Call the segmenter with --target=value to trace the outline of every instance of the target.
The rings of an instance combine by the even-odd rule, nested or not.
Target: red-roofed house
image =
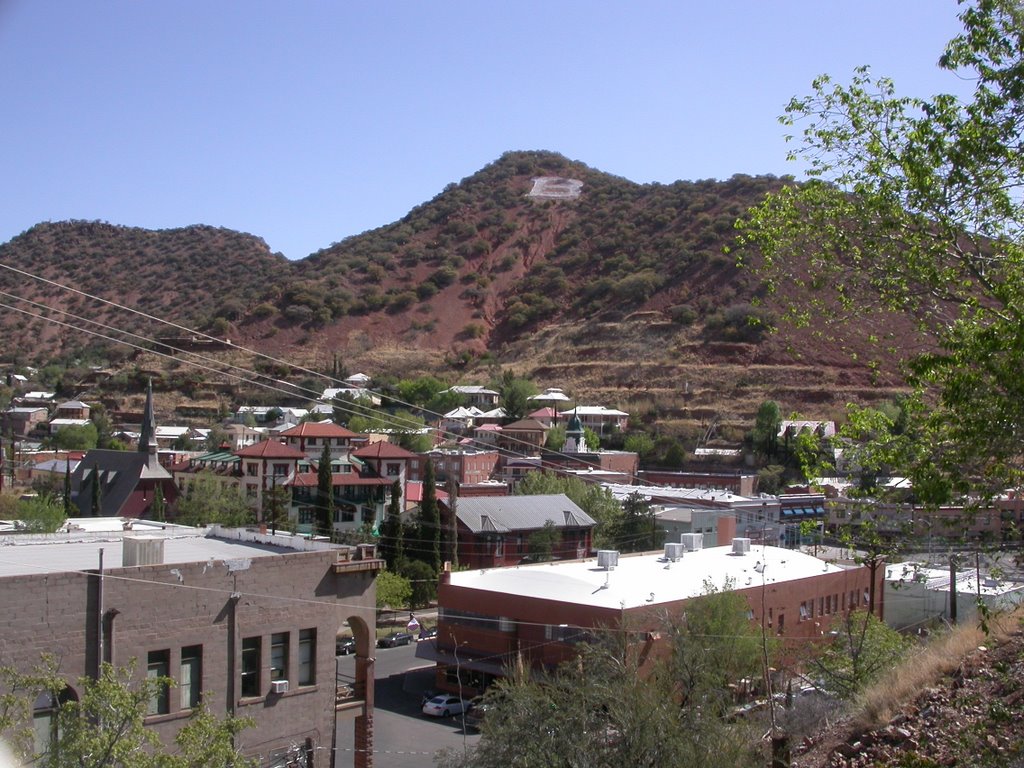
[[[267,439],[234,452],[239,459],[241,476],[240,481],[241,490],[249,504],[259,510],[263,505],[263,493],[279,483],[283,484],[297,472],[299,462],[306,460],[306,455],[298,449],[273,439]]]
[[[386,441],[379,441],[345,452],[341,458],[332,460],[332,483],[334,511],[334,530],[339,531],[354,531],[366,525],[376,531],[384,518],[395,480],[399,480],[404,500],[408,495],[407,485],[410,467],[421,462],[417,455]],[[315,522],[318,500],[318,474],[316,469],[299,471],[289,483],[292,488],[292,514],[296,519],[299,532],[310,531]],[[351,433],[355,439],[365,437]],[[315,435],[319,442],[323,435]],[[321,452],[324,443],[319,443]]]
[[[280,433],[286,444],[301,451],[309,458],[319,460],[325,444],[329,446],[332,459],[346,458],[352,449],[366,445],[368,439],[366,435],[356,433],[330,421],[316,422],[311,421],[302,423]]]

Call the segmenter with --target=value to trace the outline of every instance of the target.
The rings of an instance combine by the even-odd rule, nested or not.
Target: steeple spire
[[[155,414],[153,405],[152,386],[151,378],[147,383],[147,393],[141,429],[138,452],[149,453],[154,461],[156,460],[158,449],[156,438],[156,427]]]

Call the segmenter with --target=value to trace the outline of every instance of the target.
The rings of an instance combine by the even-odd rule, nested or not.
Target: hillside
[[[547,152],[514,152],[445,190],[395,223],[331,245],[299,261],[288,262],[254,236],[203,226],[154,231],[89,222],[40,224],[0,247],[0,262],[305,366],[327,371],[339,358],[349,370],[401,376],[431,372],[448,379],[491,380],[495,366],[508,367],[544,386],[560,386],[583,398],[653,415],[667,430],[682,431],[747,419],[766,396],[778,399],[786,411],[831,416],[848,401],[889,397],[898,383],[891,354],[867,340],[881,329],[910,337],[910,328],[891,318],[847,328],[845,338],[823,337],[784,326],[776,334],[766,332],[787,301],[786,289],[766,297],[755,272],[738,269],[723,249],[732,243],[734,219],[784,179],[738,175],[728,180],[640,185]],[[97,341],[9,310],[0,314],[0,327],[11,341],[6,357],[39,360],[80,355]],[[182,334],[135,318],[115,317],[109,308],[5,270],[0,272],[4,292],[150,336]],[[5,306],[32,307],[5,296]],[[535,186],[538,177],[561,180]]]

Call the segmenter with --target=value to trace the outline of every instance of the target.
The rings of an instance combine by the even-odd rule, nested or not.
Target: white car
[[[436,717],[446,717],[464,712],[467,707],[466,703],[457,696],[445,695],[437,695],[425,702],[422,707],[423,714]]]

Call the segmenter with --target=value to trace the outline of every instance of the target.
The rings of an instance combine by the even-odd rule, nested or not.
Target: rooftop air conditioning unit
[[[276,694],[280,694],[288,692],[289,688],[289,680],[271,680],[271,691]]]
[[[664,558],[671,561],[675,561],[682,557],[685,550],[684,545],[680,543],[665,543],[664,548]]]
[[[597,553],[597,560],[598,566],[607,569],[615,568],[618,564],[619,551],[614,550],[599,550]]]
[[[750,551],[751,541],[749,538],[734,538],[732,543],[733,545],[733,554],[738,555],[742,555],[747,553]]]
[[[680,540],[682,545],[686,551],[693,552],[701,550],[703,543],[703,534],[699,533],[685,533],[680,535]]]

